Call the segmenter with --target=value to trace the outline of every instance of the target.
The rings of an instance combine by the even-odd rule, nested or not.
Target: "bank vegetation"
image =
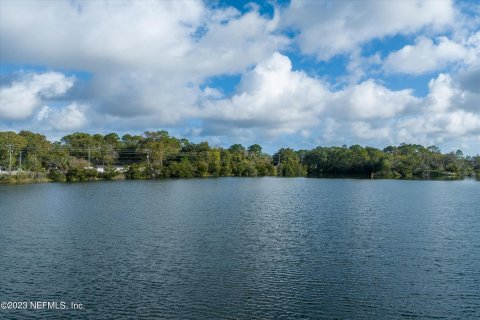
[[[347,146],[320,146],[311,150],[295,150],[288,148],[282,148],[272,155],[264,153],[261,146],[257,144],[245,147],[240,144],[234,144],[228,148],[214,147],[207,142],[196,143],[170,136],[167,131],[148,131],[141,135],[126,134],[121,137],[115,133],[103,134],[74,133],[64,136],[60,141],[50,142],[44,135],[27,131],[14,132],[5,131],[0,133],[0,183],[17,183],[55,181],[74,181],[208,177],[232,176],[245,177],[259,176],[306,177],[345,177],[423,179],[443,178],[480,177],[480,156],[466,156],[461,151],[442,153],[438,147],[413,144],[402,144],[381,149],[357,145]]]

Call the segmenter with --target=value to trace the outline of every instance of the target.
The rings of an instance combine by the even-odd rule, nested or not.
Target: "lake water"
[[[108,319],[169,319],[374,319],[413,318],[480,319],[480,183],[476,181],[404,181],[382,180],[249,178],[220,178],[181,180],[108,182],[61,184],[0,185],[0,301],[41,301],[82,303],[83,310],[0,310],[0,318],[11,319],[35,318]]]

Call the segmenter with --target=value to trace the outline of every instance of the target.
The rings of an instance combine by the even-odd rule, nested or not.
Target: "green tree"
[[[249,155],[253,157],[258,157],[262,155],[262,148],[261,146],[257,144],[252,144],[254,145],[249,146],[247,150]]]
[[[162,166],[165,158],[172,155],[177,154],[180,150],[180,142],[177,138],[170,137],[167,131],[162,130],[154,132],[149,131],[145,132],[146,139],[143,142],[143,148],[147,150],[149,155],[149,161],[152,161],[154,163],[158,163]]]
[[[27,141],[25,137],[16,133],[12,131],[7,131],[5,132],[0,132],[0,165],[4,168],[13,170],[18,169],[19,163],[22,156],[24,155],[23,150],[27,145]]]

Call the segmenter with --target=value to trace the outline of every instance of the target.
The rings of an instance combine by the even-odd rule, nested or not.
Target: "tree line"
[[[207,142],[196,143],[170,136],[167,131],[146,131],[143,136],[126,134],[121,137],[114,132],[104,135],[78,132],[64,136],[60,141],[50,142],[44,135],[27,131],[14,132],[10,131],[0,132],[0,182],[16,182],[24,180],[61,181],[82,181],[104,179],[149,179],[232,176],[332,177],[349,176],[387,178],[428,178],[443,177],[480,176],[480,156],[465,156],[461,150],[443,154],[437,146],[426,147],[415,144],[402,144],[381,149],[357,145],[347,146],[318,147],[311,150],[295,150],[288,148],[282,148],[272,155],[264,153],[261,146],[256,143],[246,148],[240,144],[234,144],[228,148],[214,147]]]

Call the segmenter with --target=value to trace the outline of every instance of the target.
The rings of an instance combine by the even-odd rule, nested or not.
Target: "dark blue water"
[[[0,310],[0,318],[145,319],[271,319],[370,319],[415,318],[480,319],[480,183],[473,181],[416,181],[253,178],[221,178],[212,179],[0,186],[0,301],[42,301],[83,303],[84,310]]]

